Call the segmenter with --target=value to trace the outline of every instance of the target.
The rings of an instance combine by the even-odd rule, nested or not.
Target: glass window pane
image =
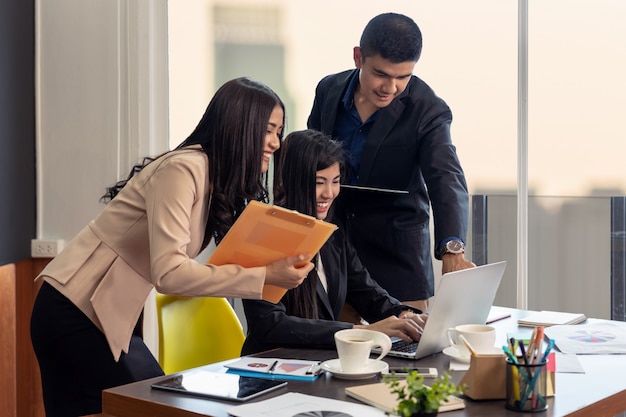
[[[626,178],[623,168],[626,151],[626,130],[622,128],[626,106],[626,84],[623,79],[626,72],[626,3],[622,0],[544,0],[529,3],[529,186],[533,194],[578,196],[593,195],[620,195],[626,188]]]

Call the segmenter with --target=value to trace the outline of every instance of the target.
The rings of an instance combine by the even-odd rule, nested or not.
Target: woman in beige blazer
[[[103,389],[163,374],[158,364],[141,339],[134,331],[151,288],[163,293],[191,296],[213,296],[260,299],[263,285],[267,283],[289,289],[298,286],[314,266],[310,263],[300,269],[294,265],[305,256],[289,258],[264,267],[245,268],[235,265],[215,266],[198,263],[194,259],[213,237],[218,243],[250,199],[267,199],[266,175],[273,152],[279,148],[284,126],[284,105],[278,96],[266,86],[244,77],[227,82],[217,91],[195,130],[179,147],[156,158],[148,158],[133,168],[128,178],[107,189],[104,200],[109,202],[101,213],[82,230],[37,278],[45,280],[32,309],[31,338],[40,366],[46,416],[77,416],[101,412],[101,393]]]

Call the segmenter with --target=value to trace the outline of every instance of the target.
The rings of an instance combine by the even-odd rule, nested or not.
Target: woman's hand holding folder
[[[265,284],[273,285],[281,288],[290,289],[294,288],[300,285],[314,267],[313,263],[309,262],[306,263],[302,266],[296,266],[303,261],[310,258],[310,255],[303,254],[298,256],[290,257],[274,262],[266,266],[266,273]]]

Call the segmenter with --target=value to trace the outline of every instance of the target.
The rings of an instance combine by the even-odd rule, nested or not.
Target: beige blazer
[[[79,307],[104,333],[116,362],[123,351],[127,352],[134,327],[152,287],[162,293],[192,296],[210,296],[260,299],[265,276],[265,268],[243,268],[237,265],[207,266],[194,260],[201,250],[208,213],[210,197],[207,155],[198,147],[191,149],[173,151],[148,165],[135,176],[93,221],[89,223],[43,271],[36,279],[43,278]]]

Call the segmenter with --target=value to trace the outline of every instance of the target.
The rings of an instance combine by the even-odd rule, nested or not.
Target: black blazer
[[[336,217],[345,229],[360,258],[374,279],[393,296],[401,300],[427,299],[434,294],[429,221],[431,203],[434,216],[434,231],[436,244],[446,237],[456,236],[465,241],[467,235],[469,202],[466,180],[450,136],[451,111],[445,102],[437,96],[429,86],[416,76],[412,76],[405,90],[386,107],[381,109],[371,129],[364,146],[358,180],[358,185],[407,191],[406,195],[343,189],[336,203]],[[351,70],[325,77],[317,86],[315,100],[308,121],[308,127],[333,135],[338,106],[351,78],[358,75],[358,70]]]
[[[317,302],[319,319],[307,319],[287,315],[284,300],[276,304],[260,300],[242,300],[248,327],[248,334],[242,349],[242,356],[277,347],[335,348],[334,333],[339,330],[354,327],[351,323],[337,321],[346,300],[368,321],[374,322],[410,309],[392,297],[372,279],[359,260],[353,247],[345,238],[343,232],[339,228],[321,249],[320,253],[328,285],[327,293],[313,270],[306,279],[317,279]]]

